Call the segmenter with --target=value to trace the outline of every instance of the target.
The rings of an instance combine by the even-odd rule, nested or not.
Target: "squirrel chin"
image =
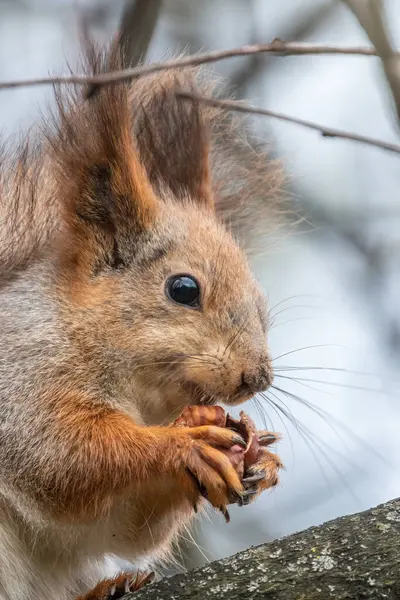
[[[220,405],[221,404],[229,406],[234,406],[239,405],[251,399],[255,394],[240,391],[227,397],[212,395],[204,388],[200,385],[190,381],[186,381],[181,384],[187,393],[188,399],[187,405],[210,406]]]

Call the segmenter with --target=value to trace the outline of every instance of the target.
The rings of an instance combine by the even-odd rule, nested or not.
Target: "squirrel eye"
[[[198,308],[200,304],[200,288],[198,283],[192,276],[186,275],[177,275],[169,278],[166,285],[166,291],[169,298],[175,302],[184,305],[194,308]]]

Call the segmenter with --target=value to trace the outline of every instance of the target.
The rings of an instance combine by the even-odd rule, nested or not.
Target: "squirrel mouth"
[[[252,393],[236,392],[238,393],[234,394],[227,399],[225,401],[226,404],[233,406],[239,405],[247,401],[251,400],[254,396],[254,394]]]
[[[223,397],[211,394],[200,385],[189,381],[186,381],[181,383],[181,389],[183,389],[188,396],[188,400],[187,404],[196,405],[211,405],[222,404],[236,406],[234,405],[239,405],[251,399],[255,394],[240,391],[227,397]]]
[[[219,400],[216,396],[212,395],[206,390],[198,384],[191,382],[186,381],[181,384],[181,389],[184,390],[188,397],[188,405],[215,405]]]

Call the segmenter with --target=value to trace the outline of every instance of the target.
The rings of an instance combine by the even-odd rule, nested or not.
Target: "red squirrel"
[[[109,553],[131,561],[142,557],[165,558],[177,533],[207,502],[218,509],[246,497],[247,488],[228,456],[230,447],[247,445],[236,430],[216,425],[211,418],[198,427],[174,427],[170,425],[186,405],[239,405],[270,386],[273,374],[266,338],[268,327],[265,299],[230,228],[235,210],[229,208],[253,194],[251,161],[234,161],[251,150],[224,125],[217,111],[177,97],[179,90],[202,92],[207,82],[196,70],[186,68],[100,87],[86,100],[81,89],[57,91],[57,112],[37,142],[31,139],[16,152],[5,156],[1,169],[0,286],[0,600],[113,600],[145,583],[148,577],[124,573],[99,584],[101,559]],[[278,483],[279,457],[264,448],[249,474],[253,495]],[[121,64],[119,52],[112,48],[104,52],[89,51],[89,74],[116,70]],[[256,161],[268,173],[269,167],[256,152]]]

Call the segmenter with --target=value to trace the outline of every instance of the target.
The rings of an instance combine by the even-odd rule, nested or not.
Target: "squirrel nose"
[[[271,369],[266,365],[262,365],[259,369],[246,371],[243,372],[242,375],[241,383],[239,387],[240,391],[254,394],[264,391],[272,384],[273,377]]]

